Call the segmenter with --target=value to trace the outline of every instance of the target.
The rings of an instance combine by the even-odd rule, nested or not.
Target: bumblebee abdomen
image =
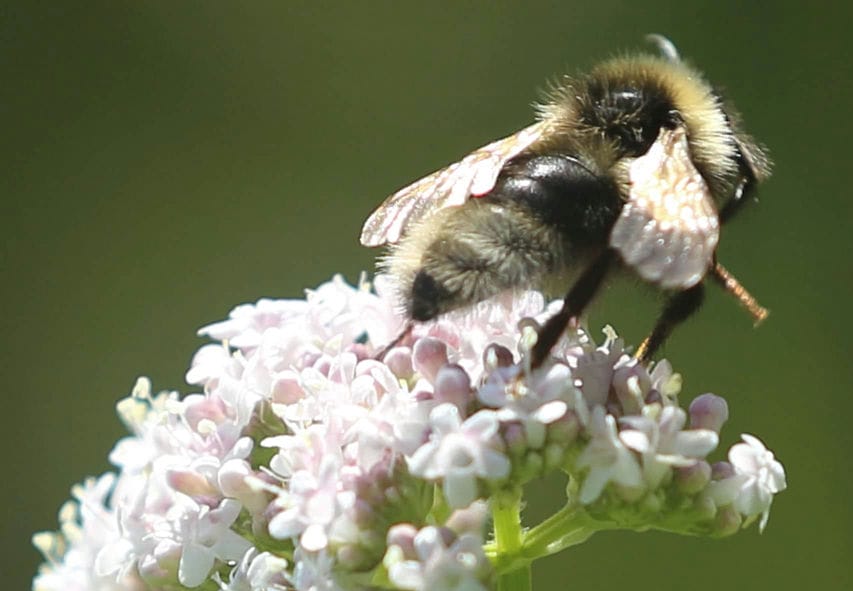
[[[548,277],[563,273],[587,251],[606,247],[608,235],[622,203],[614,187],[594,175],[573,158],[562,155],[539,155],[525,158],[509,166],[488,195],[439,212],[414,228],[390,257],[391,272],[402,279],[401,298],[410,317],[419,321],[429,320],[448,311],[473,304],[510,289],[541,288]]]
[[[431,223],[433,239],[427,243],[416,266],[409,274],[411,278],[408,286],[404,285],[402,294],[411,317],[420,321],[429,320],[445,312],[478,302],[513,288],[525,288],[538,285],[543,277],[562,266],[566,253],[561,237],[553,228],[547,228],[534,218],[526,207],[513,203],[496,203],[488,198],[472,200],[457,208],[449,209],[438,227]]]

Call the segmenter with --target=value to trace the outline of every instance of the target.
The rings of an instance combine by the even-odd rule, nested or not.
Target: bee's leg
[[[704,299],[704,285],[700,283],[690,288],[681,291],[670,297],[665,306],[651,333],[640,345],[634,356],[642,362],[647,362],[652,356],[663,344],[677,325],[683,322],[699,309]]]
[[[414,324],[411,320],[406,324],[400,334],[387,344],[375,355],[374,359],[382,361],[389,351],[400,344],[404,340],[411,335]]]
[[[713,278],[718,281],[724,289],[736,297],[741,304],[752,316],[756,326],[765,320],[769,314],[769,311],[758,303],[757,301],[735,277],[724,267],[719,262],[715,262],[712,272]]]
[[[537,341],[531,351],[531,368],[538,368],[548,356],[553,347],[562,335],[572,318],[577,318],[592,299],[600,286],[614,258],[614,251],[606,248],[594,261],[575,282],[564,298],[562,307],[559,312],[549,318],[539,330]]]

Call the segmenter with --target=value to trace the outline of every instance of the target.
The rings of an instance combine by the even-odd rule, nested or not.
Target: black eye
[[[618,90],[611,93],[610,100],[614,106],[624,112],[630,112],[638,110],[643,104],[643,96],[641,92],[635,89],[629,89],[625,90]]]
[[[597,128],[607,137],[614,139],[624,155],[636,157],[646,153],[657,137],[661,127],[673,127],[678,114],[665,94],[655,88],[629,87],[599,87],[591,90],[592,101],[583,116],[592,126]]]

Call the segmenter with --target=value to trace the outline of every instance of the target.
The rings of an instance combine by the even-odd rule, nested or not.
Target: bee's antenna
[[[649,34],[644,37],[646,41],[656,46],[656,47],[663,57],[672,62],[681,62],[681,57],[676,47],[669,39],[662,35],[658,34]]]

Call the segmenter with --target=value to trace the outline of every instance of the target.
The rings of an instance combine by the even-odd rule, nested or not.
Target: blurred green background
[[[786,465],[790,489],[777,498],[769,526],[762,536],[755,528],[721,542],[659,534],[602,533],[580,547],[535,565],[535,589],[657,589],[851,589],[851,460],[852,372],[848,354],[851,325],[851,122],[850,15],[793,2],[599,2],[437,3],[158,2],[26,3],[0,6],[2,82],[2,176],[3,363],[5,468],[2,570],[5,589],[26,589],[40,559],[28,540],[33,531],[56,528],[56,512],[74,482],[109,469],[106,453],[124,432],[113,410],[140,373],[152,377],[156,389],[180,388],[201,326],[224,317],[234,305],[264,296],[296,296],[339,271],[353,282],[375,257],[356,242],[363,219],[380,200],[400,186],[531,120],[530,102],[553,74],[581,69],[622,49],[642,48],[646,32],[663,32],[735,100],[752,132],[771,148],[777,170],[755,204],[724,230],[720,258],[773,313],[758,331],[731,298],[712,288],[705,311],[672,339],[665,353],[685,376],[685,400],[708,390],[728,397],[733,417],[723,434],[726,448],[744,431],[758,434]],[[613,323],[632,343],[640,341],[658,308],[654,297],[625,283],[613,285],[592,311],[591,324]],[[527,517],[539,517],[560,493],[555,484],[552,496],[531,496]]]

